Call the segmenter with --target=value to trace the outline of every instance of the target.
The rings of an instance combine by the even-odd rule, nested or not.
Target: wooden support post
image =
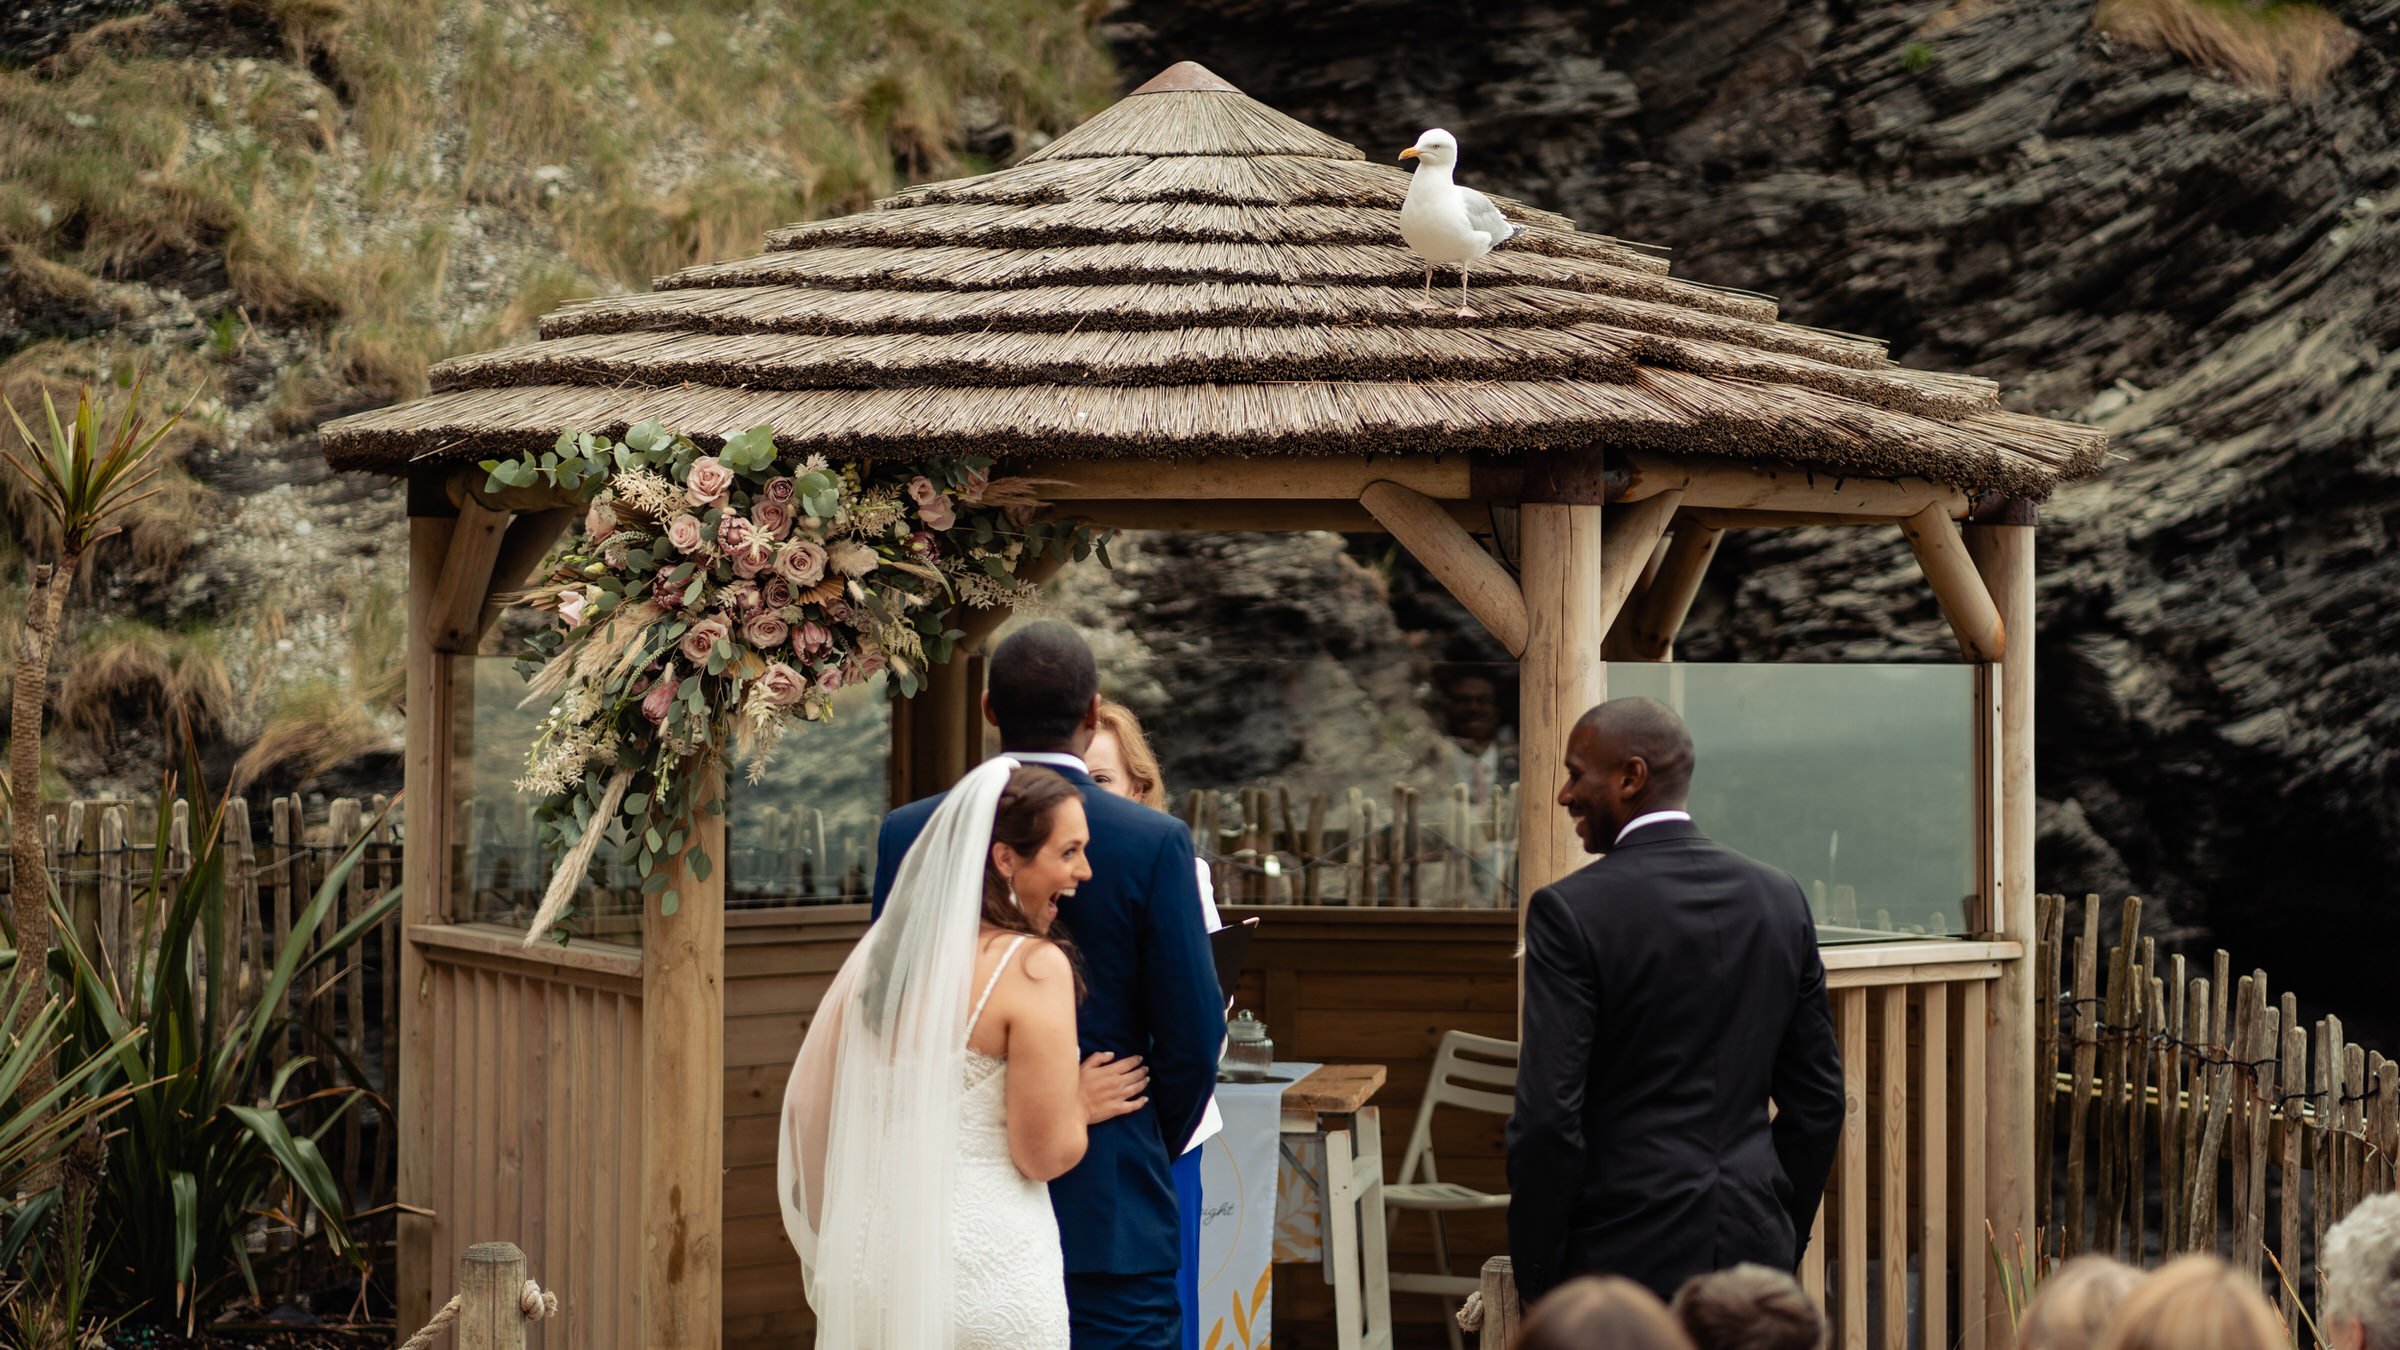
[[[461,1258],[459,1294],[462,1304],[456,1330],[458,1350],[526,1350],[527,1322],[521,1302],[526,1276],[526,1258],[520,1249],[508,1242],[482,1242],[469,1247]]]
[[[968,653],[960,650],[951,660],[930,666],[924,673],[924,684],[913,698],[895,709],[912,720],[910,777],[920,793],[941,791],[956,783],[980,757],[981,735],[980,689],[975,687]]]
[[[1491,555],[1440,504],[1412,489],[1393,482],[1380,481],[1367,485],[1359,500],[1460,603],[1515,657],[1524,652],[1528,620],[1526,602],[1515,577]]]
[[[571,508],[555,507],[518,515],[502,537],[476,624],[476,640],[467,645],[471,650],[499,617],[505,595],[526,585],[534,570],[569,526],[580,520],[580,514]]]
[[[407,609],[406,710],[404,776],[408,846],[402,855],[402,932],[444,921],[449,883],[452,700],[449,658],[434,646],[434,618],[438,585],[456,523],[450,515],[410,515],[410,558]],[[432,1313],[434,1228],[446,1218],[434,1212],[435,1109],[443,1094],[434,1079],[435,1017],[426,960],[416,941],[400,940],[398,1011],[399,1043],[397,1097],[396,1255],[398,1318],[407,1327],[423,1326]]]
[[[1672,659],[1672,647],[1724,536],[1723,530],[1688,520],[1679,520],[1660,566],[1630,626],[1629,659],[1661,662]]]
[[[2000,662],[2005,655],[2006,627],[1986,580],[1978,574],[1956,526],[1941,505],[1931,506],[1904,521],[1901,528],[1968,660],[1980,662]]]
[[[722,1329],[722,1267],[724,1080],[724,896],[728,871],[723,765],[711,761],[693,790],[698,809],[690,827],[712,865],[703,880],[682,860],[668,866],[671,888],[680,898],[674,915],[663,914],[657,897],[646,899],[643,912],[640,1233],[639,1345],[704,1350],[720,1345]]]
[[[2021,523],[1970,526],[1968,543],[2006,634],[1997,683],[2000,700],[2001,845],[1993,935],[2032,952],[2036,944],[2034,723],[2035,529],[2028,517]],[[2004,1249],[2011,1250],[2018,1235],[2034,1240],[2034,1141],[2039,1085],[2033,1061],[2035,1016],[2055,1014],[2034,1008],[2034,973],[2029,956],[2004,962],[1990,990],[1988,1015],[1986,1216]],[[1993,1281],[1983,1311],[1989,1327],[2007,1328],[2004,1295]],[[1969,1304],[1961,1308],[1962,1319],[1977,1314]]]
[[[1516,1333],[1523,1314],[1513,1275],[1513,1260],[1508,1255],[1487,1258],[1481,1270],[1479,1291],[1482,1319],[1478,1334],[1478,1350],[1506,1350],[1516,1342]]]
[[[1680,491],[1671,490],[1629,505],[1609,507],[1602,553],[1602,597],[1599,630],[1604,636],[1615,624],[1628,598],[1643,575],[1673,519],[1682,495]]]
[[[1604,632],[1603,507],[1592,503],[1528,503],[1521,510],[1523,594],[1528,614],[1527,641],[1521,660],[1520,699],[1519,895],[1521,940],[1523,906],[1534,892],[1579,866],[1583,852],[1568,817],[1555,801],[1565,779],[1563,760],[1568,734],[1581,714],[1607,697],[1601,645]]]
[[[505,533],[513,518],[510,513],[485,506],[481,500],[470,496],[459,510],[448,553],[440,563],[430,620],[434,648],[445,653],[472,653],[480,635],[481,616]]]

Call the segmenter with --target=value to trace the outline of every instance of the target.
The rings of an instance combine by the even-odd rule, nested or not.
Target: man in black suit
[[[1522,1044],[1514,1112],[1508,1128],[1509,1226],[1516,1281],[1528,1305],[1562,1281],[1588,1272],[1624,1275],[1668,1298],[1687,1277],[1749,1261],[1792,1270],[1805,1246],[1837,1146],[1844,1111],[1842,1070],[1811,913],[1790,876],[1706,839],[1684,809],[1695,761],[1690,735],[1675,711],[1652,699],[1618,699],[1591,709],[1570,733],[1561,803],[1571,813],[1587,851],[1606,856],[1531,896],[1526,915]]]

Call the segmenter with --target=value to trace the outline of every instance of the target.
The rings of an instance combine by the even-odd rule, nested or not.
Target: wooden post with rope
[[[512,1242],[476,1243],[465,1252],[460,1261],[460,1290],[423,1328],[401,1345],[400,1350],[430,1350],[445,1329],[455,1326],[457,1350],[526,1350],[528,1324],[557,1315],[558,1299],[526,1277],[526,1257]]]

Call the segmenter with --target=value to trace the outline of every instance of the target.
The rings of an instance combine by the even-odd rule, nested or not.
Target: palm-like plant
[[[61,628],[66,597],[92,548],[117,530],[114,518],[154,490],[145,487],[159,467],[153,453],[183,414],[182,408],[161,420],[144,411],[143,380],[137,378],[114,424],[107,424],[91,387],[80,391],[72,418],[63,422],[47,390],[42,398],[47,434],[38,436],[10,402],[0,397],[22,445],[23,456],[0,446],[0,459],[25,480],[56,551],[51,561],[35,561],[17,649],[10,723],[9,770],[11,876],[19,990],[39,989],[45,982],[53,936],[44,842],[38,806],[44,704],[51,661]],[[52,1064],[46,1057],[35,1060],[22,1090],[38,1101],[56,1084]],[[39,1000],[19,1000],[22,1010],[38,1005]],[[42,1169],[35,1180],[46,1183],[50,1170]]]

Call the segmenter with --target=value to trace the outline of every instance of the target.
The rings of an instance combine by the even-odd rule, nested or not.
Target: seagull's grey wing
[[[1460,192],[1464,200],[1470,228],[1489,235],[1494,248],[1512,237],[1520,228],[1509,221],[1488,196],[1476,190],[1461,188]]]

